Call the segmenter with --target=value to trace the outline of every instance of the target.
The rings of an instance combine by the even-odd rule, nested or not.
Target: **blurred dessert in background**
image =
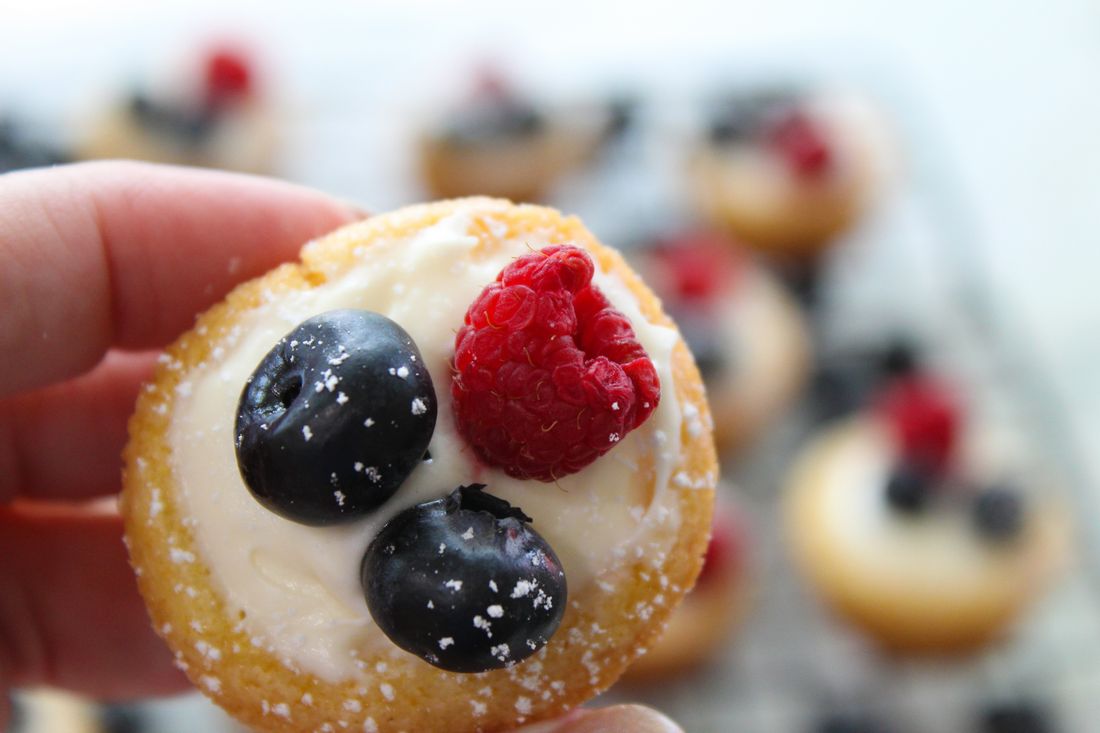
[[[1020,478],[1015,451],[988,439],[990,434],[975,420],[968,420],[958,393],[942,379],[912,362],[895,361],[888,376],[861,411],[824,425],[797,458],[789,480],[785,506],[786,531],[797,565],[828,604],[887,649],[902,652],[946,653],[971,651],[1002,636],[1035,598],[1065,557],[1067,524],[1062,512],[1041,489]]]
[[[84,159],[121,158],[206,167],[253,173],[271,173],[275,171],[279,137],[275,112],[265,92],[257,62],[242,46],[224,44],[212,47],[178,78],[171,82],[135,89],[128,95],[114,101],[96,119],[79,147],[78,156]]]
[[[692,670],[721,657],[743,618],[748,605],[751,588],[748,559],[750,540],[746,520],[736,506],[723,497],[733,495],[733,489],[727,484],[719,486],[710,540],[701,572],[693,588],[673,613],[658,641],[631,665],[623,675],[623,683],[630,685],[657,683]]]
[[[796,400],[805,382],[811,362],[811,348],[806,326],[795,302],[769,272],[755,263],[732,239],[716,231],[696,230],[661,239],[639,254],[639,266],[680,327],[705,379],[720,452],[735,452],[744,447]]]
[[[68,156],[59,148],[44,142],[28,131],[29,126],[12,117],[0,114],[0,173],[21,169],[53,165],[68,162]]]
[[[13,696],[12,718],[9,729],[9,733],[101,733],[100,719],[96,705],[76,695],[48,688],[40,688],[32,690],[23,690]]]
[[[518,202],[543,200],[551,187],[564,175],[590,159],[604,142],[626,127],[625,112],[614,107],[555,109],[540,105],[525,96],[494,69],[487,68],[480,71],[471,93],[443,115],[422,135],[418,145],[419,163],[422,178],[430,196],[442,198],[482,195],[506,198]]]
[[[862,215],[881,180],[882,126],[866,102],[854,96],[825,90],[809,92],[796,89],[780,88],[727,95],[711,109],[705,131],[690,152],[688,166],[689,184],[698,209],[717,226],[725,228],[756,249],[783,260],[813,260],[838,236],[851,227]]]

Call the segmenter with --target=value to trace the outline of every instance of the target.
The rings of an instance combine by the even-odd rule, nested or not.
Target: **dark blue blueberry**
[[[149,729],[146,724],[145,717],[136,706],[123,704],[105,704],[100,707],[98,714],[101,733],[141,733]]]
[[[995,486],[982,491],[975,497],[972,512],[972,520],[977,531],[984,537],[993,542],[1007,542],[1017,537],[1023,529],[1025,515],[1023,497],[1017,492],[1007,487]]]
[[[484,493],[482,484],[459,487],[447,497],[408,508],[386,524],[367,549],[362,565],[362,584],[371,615],[380,628],[396,645],[440,668],[456,672],[478,672],[510,666],[535,653],[546,644],[561,622],[566,602],[566,581],[560,563],[548,543],[529,526],[530,518],[501,499]]]
[[[1021,700],[997,703],[989,706],[982,712],[980,729],[981,733],[1053,733],[1055,728],[1047,711],[1033,702]]]
[[[336,310],[306,320],[277,343],[251,375],[241,395],[236,424],[238,466],[246,484],[263,506],[287,518],[306,524],[318,525],[356,519],[387,501],[424,457],[436,423],[437,405],[431,378],[411,337],[396,323],[377,313],[361,310]]]
[[[184,145],[193,146],[200,144],[210,135],[217,121],[213,109],[203,109],[191,110],[163,104],[138,91],[132,94],[129,101],[129,112],[139,124],[156,133],[167,136]]]
[[[814,733],[889,733],[892,729],[882,721],[867,713],[847,711],[830,713],[821,719],[813,729]]]
[[[932,487],[930,479],[926,473],[910,463],[901,461],[893,470],[887,480],[885,491],[886,500],[890,507],[900,512],[908,514],[918,513],[926,507],[931,496]]]
[[[774,89],[734,95],[721,100],[711,111],[708,137],[713,144],[722,145],[754,140],[768,127],[769,123],[780,116],[797,103],[798,96],[790,90]]]
[[[529,138],[541,132],[545,125],[543,115],[531,105],[521,100],[510,98],[478,102],[449,120],[445,130],[444,137],[449,143],[457,145],[482,145],[504,140]]]
[[[635,96],[624,94],[618,94],[610,100],[607,108],[608,118],[604,133],[604,140],[608,142],[622,138],[636,124],[640,102]]]
[[[901,338],[895,338],[888,342],[881,351],[878,358],[878,371],[883,379],[888,380],[912,375],[920,366],[917,349],[914,344]]]
[[[8,695],[9,711],[8,733],[23,733],[30,724],[30,717],[26,708],[26,704],[19,695],[13,695],[8,691],[3,691],[0,695]],[[0,701],[0,708],[4,704]]]
[[[825,423],[854,414],[867,403],[869,389],[865,375],[858,367],[838,362],[821,363],[812,375],[809,390],[809,408],[812,421],[816,424]]]

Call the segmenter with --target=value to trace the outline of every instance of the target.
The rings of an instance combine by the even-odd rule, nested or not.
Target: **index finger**
[[[162,346],[191,325],[195,314],[222,298],[233,285],[295,257],[304,242],[359,217],[349,207],[318,192],[285,183],[243,175],[125,162],[104,162],[0,175],[0,354],[0,396],[79,374],[97,363],[109,347],[145,348]]]

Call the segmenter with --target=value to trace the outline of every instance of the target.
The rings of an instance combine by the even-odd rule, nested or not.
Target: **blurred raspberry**
[[[524,256],[509,264],[468,308],[464,325],[456,335],[452,391],[459,430],[485,463],[499,467],[516,478],[550,481],[581,470],[609,450],[650,415],[660,400],[660,387],[657,372],[625,316],[614,308],[591,282],[595,266],[585,251],[570,245],[554,245]]]
[[[743,256],[738,250],[736,244],[721,234],[704,231],[692,231],[660,242],[654,250],[657,261],[662,267],[661,279],[669,291],[664,295],[691,302],[710,301],[733,288],[745,265]]]
[[[943,475],[949,468],[957,441],[960,419],[957,399],[947,386],[924,374],[917,373],[894,381],[878,399],[879,411],[887,420],[902,456],[912,464],[935,474]]]
[[[832,156],[824,131],[821,126],[800,110],[791,110],[775,122],[768,134],[769,141],[775,150],[780,153],[793,173],[799,177],[813,178],[823,174],[830,164]]]
[[[204,74],[206,98],[208,106],[215,107],[228,102],[245,98],[252,92],[254,81],[250,62],[246,54],[239,50],[227,46],[213,49],[206,58]]]

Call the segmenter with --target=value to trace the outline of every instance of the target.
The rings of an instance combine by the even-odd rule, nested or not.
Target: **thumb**
[[[613,706],[600,709],[579,709],[556,721],[522,728],[515,733],[683,733],[682,729],[663,714],[641,705],[630,704]]]

